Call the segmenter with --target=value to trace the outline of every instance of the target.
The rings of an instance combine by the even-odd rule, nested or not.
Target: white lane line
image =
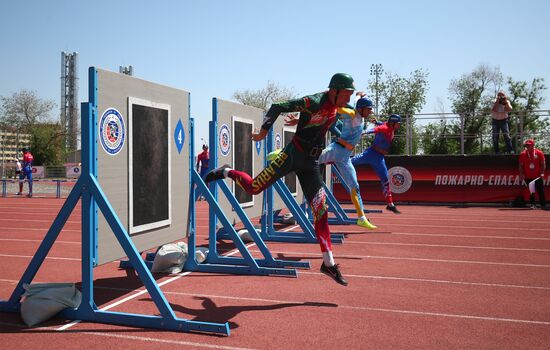
[[[468,235],[446,234],[436,234],[416,233],[396,232],[392,232],[391,235],[396,235],[419,236],[428,236],[441,237],[472,238],[503,239],[516,240],[514,239],[521,240],[535,240],[550,241],[550,238],[525,237],[511,236],[490,236]]]
[[[46,232],[50,229],[50,225],[49,227],[39,228],[25,228],[23,229],[19,227],[2,227],[0,231],[8,230],[10,231],[14,230],[21,231],[39,231],[47,233]],[[63,232],[81,232],[81,229],[68,229],[64,228],[60,231]]]
[[[149,291],[144,289],[133,294],[121,300],[106,306],[100,310],[104,311],[108,310],[113,307],[117,306],[125,302],[135,298]],[[192,273],[191,271],[187,272],[183,272],[163,282],[158,284],[158,288],[174,281],[184,276],[188,275]],[[81,320],[75,320],[57,329],[58,331],[62,331],[67,329],[81,322]],[[229,253],[224,256],[231,256],[239,253],[239,249],[235,249]],[[289,231],[293,229],[298,227],[298,225],[294,225],[282,231]],[[255,243],[251,243],[245,246],[247,249],[255,245]]]
[[[436,312],[431,312],[411,310],[379,308],[364,306],[338,305],[337,308],[366,311],[372,311],[393,313],[410,314],[424,316],[434,316],[454,318],[474,319],[476,320],[493,321],[506,322],[521,323],[543,325],[550,325],[550,321],[527,320],[521,319],[506,318],[486,316],[452,314]],[[190,296],[196,296],[209,298],[226,299],[243,301],[266,302],[276,304],[290,303],[299,304],[303,304],[307,307],[310,302],[302,301],[278,300],[273,299],[253,298],[236,297],[232,296],[214,295],[191,293],[167,292],[167,294],[176,294]]]
[[[361,278],[379,280],[388,280],[403,281],[438,284],[451,284],[471,286],[506,288],[523,289],[546,290],[550,290],[550,287],[540,286],[534,286],[511,284],[493,283],[479,282],[457,281],[436,279],[432,279],[409,277],[385,276],[377,275],[368,275],[346,274],[346,277]],[[135,291],[135,289],[125,288],[120,288],[94,285],[94,288],[108,290],[130,292]],[[171,292],[163,291],[164,294],[185,295],[196,295],[189,293]],[[0,279],[0,282],[15,284],[19,282],[18,280]],[[315,272],[301,271],[300,274],[311,275],[321,275],[321,273]],[[34,283],[41,283],[39,280]],[[142,289],[138,290],[142,292]]]
[[[483,261],[476,261],[460,260],[438,259],[417,258],[399,257],[372,256],[366,256],[366,258],[377,259],[385,259],[406,260],[417,261],[440,262],[452,263],[475,264],[497,265],[502,266],[514,266],[533,267],[537,267],[550,268],[550,265],[540,264],[513,263],[506,263]]]
[[[405,281],[426,283],[443,284],[451,284],[473,286],[508,288],[528,289],[543,290],[550,290],[550,287],[536,286],[515,285],[511,284],[504,284],[488,283],[478,282],[456,281],[447,280],[427,279],[422,278],[402,277],[386,276],[364,275],[360,275],[346,274],[345,277],[350,277],[370,279],[388,280]],[[308,274],[321,275],[321,273],[304,271],[300,274]]]
[[[546,228],[530,228],[520,227],[522,228],[514,227],[505,227],[483,226],[460,226],[438,225],[433,225],[411,224],[387,223],[382,223],[378,225],[382,227],[390,226],[409,227],[413,227],[420,228],[418,227],[433,228],[439,228],[448,230],[451,229],[474,230],[486,230],[490,229],[501,230],[526,231],[541,231],[550,233],[550,229]]]
[[[549,268],[550,265],[538,264],[513,263],[482,261],[439,259],[404,257],[383,256],[361,255],[350,255],[346,254],[344,255],[340,255],[339,258],[369,259],[409,260],[414,261],[440,262],[447,263],[479,264],[495,265],[504,266],[515,266],[534,267],[538,267]],[[288,254],[308,256],[323,256],[320,254],[304,252],[282,251],[272,251],[272,253],[277,254]]]
[[[132,336],[120,334],[87,331],[83,331],[78,334],[86,334],[98,336],[124,339],[167,344],[191,346],[201,348],[219,349],[228,350],[255,350],[252,348],[232,347],[228,346],[203,343],[173,340],[154,338],[150,337]],[[55,327],[37,327],[30,329],[24,333],[26,334],[31,334],[45,330],[55,330]],[[4,322],[0,322],[1,327],[2,326],[12,327],[27,330],[28,327],[20,324]]]
[[[531,224],[543,224],[547,225],[550,224],[550,221],[543,221],[521,220],[494,220],[486,218],[481,219],[469,219],[460,217],[455,219],[445,216],[444,222],[456,221],[459,222],[478,222],[482,221],[484,223],[509,223],[514,224],[518,223]],[[434,218],[434,216],[425,217],[423,216],[415,216],[414,219],[416,220],[431,221],[440,222],[442,218]],[[406,217],[394,217],[390,220],[396,222],[405,221],[409,221],[414,218]],[[376,219],[382,219],[380,216]]]
[[[44,220],[36,219],[29,219],[25,218],[24,221],[26,223],[32,222],[47,223],[51,224],[54,218],[42,219]],[[21,218],[0,218],[0,222],[1,221],[21,222]],[[68,220],[67,219],[66,224],[80,224],[80,220]],[[33,216],[36,217],[36,213],[33,214]],[[21,214],[16,214],[19,215]]]
[[[423,316],[431,316],[453,318],[470,319],[488,321],[519,323],[541,325],[550,325],[550,321],[543,321],[529,320],[517,319],[494,317],[484,316],[468,315],[452,314],[432,312],[416,311],[412,310],[392,309],[381,308],[365,307],[344,306],[343,308],[354,309],[359,310],[381,312],[389,313],[408,314]]]
[[[23,242],[43,242],[43,239],[39,240],[30,239],[26,239],[6,238],[0,238],[0,241],[4,241]],[[55,243],[68,244],[76,244],[80,245],[82,243],[79,241],[66,241],[56,240]]]
[[[498,250],[520,251],[543,252],[550,252],[550,249],[521,248],[501,247],[479,246],[450,245],[434,244],[410,243],[384,242],[357,242],[347,241],[346,243],[352,244],[373,245],[383,245],[406,246],[429,247],[451,248],[468,249],[475,249]]]
[[[136,298],[146,293],[148,293],[147,289],[143,289],[127,297],[99,309],[102,311],[106,311],[121,304],[125,302]],[[159,288],[167,284],[177,280],[184,276],[191,274],[193,272],[189,271],[180,273],[173,277],[167,280],[157,284]],[[67,329],[81,322],[81,320],[75,320],[57,329],[58,331],[62,331]],[[235,249],[225,256],[231,256],[239,253],[239,249]],[[252,243],[245,246],[248,248],[256,244]]]
[[[148,337],[134,336],[118,334],[98,332],[81,332],[87,334],[105,337],[119,338],[122,339],[135,340],[149,342],[153,342],[167,344],[192,346],[202,348],[218,349],[229,350],[254,350],[253,348],[249,348],[235,347],[219,345],[194,342],[174,340],[156,338]]]
[[[79,258],[71,258],[57,257],[53,257],[47,256],[46,259],[59,260],[77,261],[81,261],[81,259]],[[16,255],[4,254],[0,254],[0,257],[22,258],[26,258],[31,259],[35,256]]]

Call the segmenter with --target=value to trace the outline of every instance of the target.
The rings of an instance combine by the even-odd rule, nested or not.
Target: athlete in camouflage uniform
[[[281,103],[274,103],[266,114],[259,133],[252,133],[252,140],[259,141],[265,138],[269,130],[281,113],[290,112],[300,112],[296,132],[292,140],[267,167],[253,179],[246,173],[231,169],[228,164],[209,172],[204,179],[206,183],[227,177],[231,178],[248,193],[254,195],[262,192],[280,178],[293,171],[297,175],[304,193],[313,211],[315,231],[323,253],[323,263],[320,270],[334,279],[342,285],[347,285],[347,281],[343,277],[334,261],[332,252],[325,190],[317,159],[323,150],[326,133],[336,119],[337,107],[346,106],[354,90],[353,79],[348,74],[338,73],[331,78],[328,91]]]

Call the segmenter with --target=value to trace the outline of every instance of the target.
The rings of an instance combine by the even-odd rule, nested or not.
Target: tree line
[[[513,107],[510,120],[510,132],[513,136],[521,130],[526,135],[550,135],[550,127],[548,118],[541,118],[535,111],[539,110],[544,102],[545,83],[543,78],[534,78],[531,82],[514,80],[511,76],[505,79],[500,68],[482,64],[470,72],[450,81],[448,89],[448,98],[451,103],[451,113],[455,115],[452,119],[444,110],[437,111],[433,114],[436,121],[417,125],[422,116],[417,116],[424,107],[429,86],[428,80],[429,74],[426,70],[418,69],[405,76],[387,72],[377,80],[370,79],[366,90],[368,97],[374,101],[377,96],[379,115],[384,116],[392,114],[400,114],[403,118],[402,128],[398,129],[391,150],[391,154],[405,154],[407,127],[409,131],[411,154],[461,154],[461,128],[464,139],[464,154],[488,153],[492,147],[490,140],[490,132],[491,120],[490,113],[496,94],[501,90],[505,91]],[[272,103],[298,97],[296,93],[269,81],[267,87],[262,89],[238,91],[232,97],[239,102],[266,110]],[[550,150],[547,138],[536,142],[541,148]],[[471,135],[488,135],[485,142]],[[363,148],[372,140],[365,137]],[[522,145],[515,145],[517,149]]]
[[[39,97],[36,92],[24,89],[9,96],[4,96],[0,97],[0,129],[18,134],[30,134],[31,148],[34,158],[34,165],[60,165],[65,163],[65,156],[69,150],[65,149],[65,139],[67,135],[60,122],[51,118],[51,112],[56,106],[55,102],[51,100],[45,100]],[[16,146],[21,148],[21,144]]]
[[[513,107],[511,115],[510,131],[512,135],[519,133],[518,127],[525,135],[550,135],[550,125],[549,118],[541,118],[535,111],[539,110],[544,102],[544,92],[547,88],[543,78],[535,78],[529,82],[516,80],[511,77],[504,78],[500,68],[482,64],[470,72],[450,81],[448,89],[448,98],[451,103],[451,112],[459,118],[448,118],[442,109],[433,114],[440,115],[439,120],[422,125],[417,125],[420,118],[416,116],[424,107],[429,86],[428,80],[429,72],[420,68],[405,76],[387,72],[377,80],[370,79],[366,90],[367,96],[373,100],[377,95],[379,115],[383,116],[393,114],[402,114],[404,127],[398,129],[391,150],[391,154],[406,154],[406,139],[405,134],[408,126],[410,135],[412,154],[458,154],[461,150],[460,140],[461,130],[464,135],[473,135],[490,134],[490,112],[495,96],[499,90],[505,91]],[[51,118],[51,112],[56,106],[54,101],[41,99],[34,91],[22,90],[9,96],[0,96],[0,129],[31,135],[31,147],[37,165],[62,165],[68,152],[74,151],[66,148],[67,133],[59,118]],[[297,92],[270,81],[266,87],[256,90],[241,90],[234,92],[232,98],[244,104],[267,110],[272,103],[297,98]],[[469,154],[489,152],[490,142],[484,144],[476,137],[465,137],[464,142],[464,153]],[[550,150],[550,141],[538,140],[537,144],[543,149]],[[367,138],[363,141],[365,145],[371,141]]]

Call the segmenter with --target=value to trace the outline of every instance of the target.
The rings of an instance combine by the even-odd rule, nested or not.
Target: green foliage
[[[442,119],[439,123],[430,123],[424,127],[420,141],[423,147],[424,154],[451,154],[456,153],[460,150],[456,148],[457,144],[455,140],[456,136],[450,134],[451,131],[446,120]]]
[[[422,138],[421,146],[425,154],[440,154],[444,152],[453,153],[461,153],[460,141],[461,130],[464,130],[464,150],[465,154],[480,152],[481,143],[477,135],[486,132],[490,119],[490,110],[492,106],[492,100],[502,84],[503,80],[499,67],[491,67],[482,64],[471,72],[451,81],[449,87],[449,98],[452,104],[453,113],[457,113],[460,119],[453,121],[448,121],[444,118],[438,123],[433,123],[424,127],[424,132],[428,134]]]
[[[389,153],[396,154],[401,154],[406,153],[406,124],[413,128],[412,130],[413,136],[412,153],[416,153],[418,146],[418,139],[415,124],[414,114],[420,112],[425,102],[426,93],[428,88],[428,72],[421,69],[413,71],[408,77],[402,77],[393,73],[386,73],[385,77],[377,82],[374,80],[369,81],[369,90],[374,97],[378,91],[379,100],[378,103],[383,108],[379,108],[379,112],[384,115],[399,114],[402,116],[402,120],[401,127],[396,131],[394,140]]]
[[[479,140],[476,136],[485,131],[490,124],[490,111],[492,107],[494,99],[503,82],[503,77],[500,68],[481,64],[472,72],[464,75],[459,79],[451,81],[449,91],[454,113],[458,113],[460,120],[451,126],[452,133],[459,135],[462,128],[464,131],[464,154],[479,153],[481,146]],[[455,142],[459,142],[458,149],[460,149],[460,137]]]
[[[0,97],[2,112],[0,115],[0,122],[4,125],[15,129],[19,131],[24,131],[24,129],[34,124],[46,121],[49,119],[49,114],[54,107],[55,109],[55,103],[50,100],[43,100],[38,97],[34,91],[22,90],[19,92],[14,93],[9,97]]]
[[[63,138],[65,135],[63,128],[57,123],[52,123],[49,115],[55,107],[55,103],[50,100],[43,100],[37,96],[34,91],[22,90],[7,97],[0,97],[1,104],[0,123],[3,128],[21,133],[26,133],[31,134],[31,148],[35,161],[35,165],[58,165],[63,163],[64,151],[64,145]]]
[[[459,121],[448,122],[443,116],[440,122],[430,123],[422,129],[421,146],[425,154],[457,154],[461,152],[460,145],[460,138],[461,128],[464,127],[464,154],[485,153],[492,152],[491,129],[491,111],[496,93],[500,90],[504,80],[498,67],[490,67],[486,65],[481,65],[472,72],[464,75],[460,79],[452,80],[450,84],[449,91],[454,113],[459,114]],[[512,136],[518,134],[522,121],[525,135],[529,137],[536,135],[550,135],[550,122],[546,119],[541,119],[538,114],[532,111],[539,109],[544,101],[543,93],[546,88],[542,78],[534,78],[530,84],[524,81],[515,81],[511,78],[507,78],[508,97],[512,105],[513,110],[510,114],[510,132]],[[540,136],[537,146],[549,147],[547,139]],[[520,139],[512,138],[517,151],[521,149]]]
[[[257,90],[252,90],[236,91],[232,97],[236,100],[245,105],[251,106],[266,110],[270,107],[272,103],[285,101],[297,98],[298,97],[294,91],[281,86],[274,82],[268,81],[267,86],[264,88]]]
[[[58,132],[63,128],[58,124],[35,124],[30,131],[31,135],[31,148],[36,165],[63,165],[65,157],[64,148],[64,141],[62,133]]]
[[[510,76],[507,81],[508,85],[509,97],[513,110],[510,114],[511,125],[510,126],[510,131],[512,135],[518,134],[522,131],[520,125],[523,125],[523,130],[524,138],[533,138],[537,139],[537,147],[543,149],[550,150],[550,141],[548,136],[550,135],[550,121],[547,119],[541,119],[538,114],[532,111],[539,109],[544,102],[544,98],[543,94],[546,89],[543,78],[534,78],[529,85],[526,81],[514,81]],[[522,149],[521,140],[514,138],[516,149]]]

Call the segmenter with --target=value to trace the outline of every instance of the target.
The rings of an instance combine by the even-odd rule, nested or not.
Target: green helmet
[[[329,84],[329,88],[331,88],[339,90],[355,90],[353,78],[348,74],[342,73],[337,73],[332,76],[332,77]]]

